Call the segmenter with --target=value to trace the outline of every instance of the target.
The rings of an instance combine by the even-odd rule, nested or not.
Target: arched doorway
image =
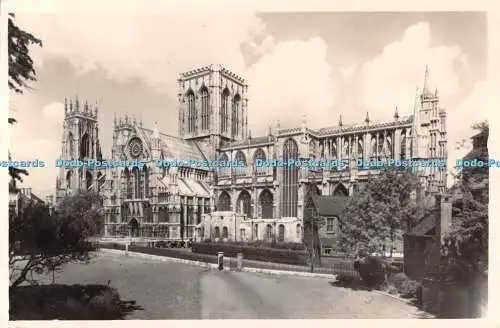
[[[335,196],[348,197],[349,195],[349,193],[347,189],[343,184],[339,184],[335,189],[333,195]]]
[[[131,219],[129,223],[129,232],[131,237],[139,237],[139,224],[137,220],[135,219]]]

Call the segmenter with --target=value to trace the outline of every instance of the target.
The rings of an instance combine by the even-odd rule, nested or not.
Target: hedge
[[[289,250],[304,251],[305,249],[304,244],[300,243],[286,242],[280,242],[272,243],[264,241],[253,241],[249,242],[233,241],[225,241],[224,244],[227,245],[242,246],[258,248],[282,249]],[[203,243],[209,243],[211,244],[216,243],[209,239],[202,242]]]
[[[215,255],[219,252],[223,252],[225,256],[232,257],[236,257],[238,253],[243,253],[244,259],[251,260],[277,263],[295,265],[307,265],[307,257],[304,251],[300,251],[287,249],[282,249],[258,247],[243,245],[224,243],[194,243],[192,246],[192,252],[197,253]]]

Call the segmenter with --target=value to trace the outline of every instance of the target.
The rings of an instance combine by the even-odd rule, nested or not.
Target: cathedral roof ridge
[[[391,121],[383,120],[371,121],[369,125],[363,124],[362,123],[346,124],[327,127],[321,128],[315,132],[321,135],[336,133],[347,132],[356,132],[364,130],[369,130],[397,126],[410,124],[413,120],[413,115],[409,115],[402,117],[396,121]]]
[[[175,136],[161,132],[158,131],[159,135],[161,136],[168,137],[181,140],[185,140],[177,136]],[[153,133],[154,129],[152,129],[144,127],[139,127],[143,130],[148,132]]]

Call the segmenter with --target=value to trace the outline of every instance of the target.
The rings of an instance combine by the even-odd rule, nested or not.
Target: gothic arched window
[[[261,192],[259,199],[261,208],[261,217],[264,218],[273,218],[273,194],[268,190],[266,189]]]
[[[237,201],[237,212],[241,214],[245,214],[248,218],[252,216],[251,201],[251,197],[247,190],[243,190],[240,194]]]
[[[89,190],[90,190],[93,184],[93,178],[92,174],[88,171],[86,173],[86,189]]]
[[[80,144],[80,159],[86,158],[90,157],[90,152],[89,145],[90,147],[89,137],[87,133],[86,133],[82,136]]]
[[[218,170],[221,177],[228,176],[230,173],[230,167],[226,166],[220,166]],[[219,158],[220,163],[221,162],[226,162],[224,163],[230,162],[226,153],[222,153]]]
[[[278,228],[278,241],[280,242],[284,242],[285,238],[285,226],[282,224],[280,224]]]
[[[377,155],[377,140],[375,136],[374,135],[371,139],[370,146],[370,157],[373,159],[375,159]]]
[[[271,242],[273,238],[273,233],[272,229],[273,231],[271,224],[267,224],[266,227],[266,233],[265,237],[266,241]]]
[[[133,197],[133,183],[132,179],[131,174],[128,168],[125,168],[124,172],[126,188],[126,198],[128,199],[132,199]]]
[[[360,139],[358,139],[358,146],[357,151],[358,157],[359,159],[363,159],[364,156],[363,141],[360,137]]]
[[[317,153],[316,143],[312,140],[311,140],[309,144],[309,158],[313,160],[316,159]]]
[[[229,117],[228,112],[229,98],[229,91],[226,87],[222,93],[221,110],[221,132],[223,133],[228,131],[228,125]]]
[[[134,167],[132,170],[133,190],[133,198],[141,198],[140,195],[140,173],[138,167]]]
[[[188,132],[190,133],[194,133],[196,129],[196,117],[195,96],[193,90],[189,90],[187,94],[187,98],[188,116]]]
[[[297,224],[296,227],[296,238],[300,240],[302,239],[302,228],[300,224]]]
[[[144,166],[142,175],[143,173],[144,184],[143,188],[144,192],[144,198],[148,198],[149,196],[149,174],[148,170],[146,166]]]
[[[262,175],[266,173],[266,167],[262,166],[264,165],[257,166],[257,160],[265,161],[266,160],[266,156],[264,150],[260,148],[259,148],[255,151],[254,156],[254,161],[253,159],[254,164],[254,169],[257,175]]]
[[[70,132],[68,136],[68,157],[69,159],[73,159],[75,155],[74,150],[74,138],[72,133]]]
[[[73,187],[72,184],[72,171],[68,171],[66,175],[66,187],[69,189]]]
[[[237,176],[241,176],[246,174],[246,170],[247,166],[246,158],[243,152],[242,151],[238,151],[235,156],[235,161],[239,164],[236,166],[234,166],[234,174]]]
[[[209,93],[206,87],[201,88],[201,108],[202,126],[202,130],[205,131],[209,130],[209,120],[210,116],[209,109]]]
[[[281,200],[282,217],[297,217],[298,191],[298,168],[294,165],[292,166],[286,166],[282,168],[283,176],[283,187],[282,191]],[[290,159],[298,160],[298,147],[296,142],[292,139],[288,139],[285,143],[283,149],[283,160],[286,164]]]
[[[220,211],[231,211],[231,199],[229,195],[226,191],[222,191],[218,199],[217,210]]]
[[[400,157],[403,161],[405,159],[407,154],[406,149],[407,140],[406,135],[406,131],[403,131],[401,134],[400,153]]]
[[[349,157],[350,151],[349,142],[346,137],[343,142],[342,153],[342,159],[348,159]]]
[[[330,154],[330,156],[332,160],[336,160],[338,156],[337,155],[337,146],[336,141],[333,141],[331,145]]]
[[[393,158],[392,140],[390,136],[387,136],[384,145],[384,155],[388,158]]]
[[[238,94],[233,98],[232,111],[232,136],[235,137],[239,134],[239,130],[240,112],[240,102],[241,98]]]

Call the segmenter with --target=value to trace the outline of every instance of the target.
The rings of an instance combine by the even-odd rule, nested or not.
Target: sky
[[[101,146],[105,155],[110,153],[113,116],[127,113],[142,120],[145,126],[152,127],[156,120],[161,131],[176,136],[178,115],[177,96],[177,77],[181,72],[210,64],[221,64],[248,81],[248,123],[253,137],[262,134],[279,119],[282,127],[298,126],[306,114],[308,127],[317,128],[336,125],[341,114],[344,124],[362,122],[367,112],[372,120],[392,120],[397,105],[400,116],[412,114],[416,87],[422,88],[426,64],[429,69],[431,90],[437,88],[441,99],[440,106],[447,109],[449,165],[465,153],[467,149],[455,150],[455,142],[472,135],[471,124],[488,118],[486,100],[487,56],[487,21],[484,12],[405,12],[259,13],[249,9],[219,13],[215,10],[165,14],[85,13],[45,14],[23,13],[16,16],[17,24],[43,40],[43,48],[31,48],[39,80],[31,84],[32,90],[22,95],[10,95],[10,112],[19,122],[11,128],[11,153],[16,160],[44,160],[49,167],[32,169],[23,184],[42,196],[54,192],[57,171],[53,166],[54,160],[60,157],[64,98],[77,96],[99,106]]]

